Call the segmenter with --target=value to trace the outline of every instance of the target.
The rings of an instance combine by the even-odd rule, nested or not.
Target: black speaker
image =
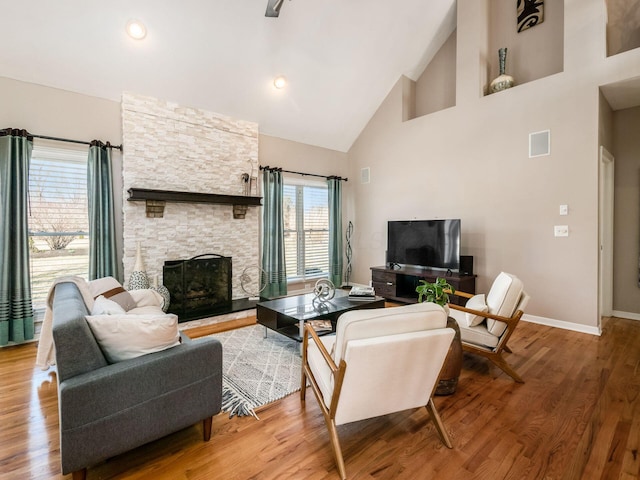
[[[473,275],[473,256],[469,256],[461,255],[460,258],[460,273],[464,274]]]

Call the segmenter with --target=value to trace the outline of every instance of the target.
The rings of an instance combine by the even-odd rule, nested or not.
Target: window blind
[[[29,173],[29,237],[32,295],[35,311],[44,309],[47,294],[54,279],[60,276],[73,275],[88,278],[88,248],[89,244],[88,227],[87,183],[87,151],[34,146]]]
[[[328,242],[329,238],[328,225],[328,195],[326,186],[304,185],[294,185],[284,184],[283,207],[285,242],[285,260],[288,280],[305,279],[328,275]]]

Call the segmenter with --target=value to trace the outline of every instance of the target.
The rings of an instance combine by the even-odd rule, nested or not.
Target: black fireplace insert
[[[170,293],[171,301],[168,312],[176,314],[181,322],[211,316],[229,311],[232,303],[232,258],[214,254],[204,254],[185,260],[175,260],[165,261],[163,269],[163,283]]]

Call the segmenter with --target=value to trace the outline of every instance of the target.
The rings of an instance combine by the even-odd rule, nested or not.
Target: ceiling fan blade
[[[284,0],[268,0],[268,3],[265,15],[267,17],[278,17],[283,1]]]

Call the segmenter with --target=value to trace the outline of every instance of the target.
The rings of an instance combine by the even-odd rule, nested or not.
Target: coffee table
[[[324,303],[317,301],[313,293],[286,297],[257,303],[256,308],[257,322],[272,330],[299,342],[302,342],[305,322],[311,320],[330,320],[332,327],[331,331],[335,332],[336,323],[340,315],[346,311],[362,309],[383,308],[385,304],[385,298],[377,296],[370,300],[350,300],[347,291],[341,290],[336,290],[334,298]],[[327,331],[323,334],[331,333]]]

